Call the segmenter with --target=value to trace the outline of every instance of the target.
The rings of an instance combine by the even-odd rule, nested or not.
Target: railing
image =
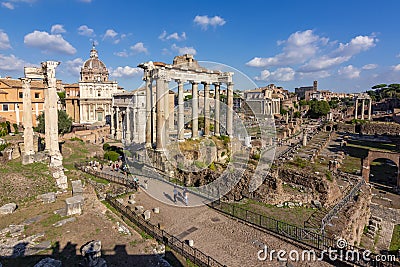
[[[360,181],[352,188],[348,194],[331,209],[325,216],[322,220],[321,228],[321,232],[324,233],[326,225],[328,225],[331,221],[333,217],[337,215],[340,210],[350,201],[351,201],[360,190],[361,187],[365,184],[365,180],[364,179],[360,179]]]
[[[139,215],[135,213],[128,207],[123,206],[123,205],[111,197],[107,194],[106,201],[127,218],[148,234],[152,236],[157,240],[180,254],[187,259],[188,259],[196,265],[202,267],[227,267],[210,256],[202,252],[196,248],[191,247],[185,242],[180,240],[176,237],[168,233],[164,230],[159,229],[157,226],[145,220]]]
[[[370,253],[368,250],[369,259],[371,260],[365,261],[360,255],[360,259],[354,258],[346,259],[342,256],[357,251],[362,255],[366,250],[349,245],[344,248],[338,247],[337,240],[315,232],[311,229],[303,228],[280,221],[236,206],[225,202],[218,201],[211,203],[211,207],[223,213],[250,224],[282,237],[290,239],[312,248],[321,253],[330,251],[337,261],[349,263],[359,266],[374,266],[378,267],[389,266],[399,266],[397,262],[380,262],[376,254]]]

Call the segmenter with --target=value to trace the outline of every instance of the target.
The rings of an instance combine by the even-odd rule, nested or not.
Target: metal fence
[[[358,251],[360,256],[367,250],[349,245],[344,248],[338,247],[337,240],[326,236],[323,234],[317,233],[311,229],[304,228],[289,224],[242,208],[226,202],[217,201],[210,204],[211,207],[221,212],[229,215],[235,218],[256,226],[278,235],[295,241],[311,247],[321,253],[323,251],[331,251],[338,261],[350,263],[359,266],[377,266],[375,267],[400,266],[398,262],[381,262],[375,253],[368,253],[370,260],[366,261],[362,258],[356,258],[344,259],[342,255],[347,255],[353,251]]]
[[[203,267],[227,267],[213,258],[205,254],[196,248],[191,247],[185,242],[180,240],[176,237],[159,228],[148,221],[144,220],[141,216],[132,211],[129,206],[124,206],[113,198],[107,194],[106,201],[122,214],[141,229],[153,237],[160,242],[169,247],[180,254],[187,259],[188,259],[196,265]]]

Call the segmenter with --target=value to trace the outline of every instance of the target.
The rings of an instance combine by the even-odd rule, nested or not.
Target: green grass
[[[45,219],[41,222],[42,226],[47,227],[51,226],[55,223],[61,220],[62,218],[63,217],[58,214],[52,214],[47,218]]]
[[[398,250],[400,250],[400,224],[396,225],[395,226],[393,232],[392,239],[390,244],[389,251],[392,252],[397,253]]]
[[[396,146],[395,144],[389,143],[374,142],[370,141],[354,140],[350,140],[347,142],[347,146],[349,146],[368,150],[379,150],[395,152],[397,151]]]

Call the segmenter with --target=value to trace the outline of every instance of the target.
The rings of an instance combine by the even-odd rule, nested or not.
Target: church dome
[[[105,64],[98,58],[98,53],[94,45],[93,46],[90,52],[90,58],[84,62],[83,66],[81,70],[81,81],[87,81],[91,82],[95,81],[98,82],[103,81],[107,81],[108,79],[109,74]]]

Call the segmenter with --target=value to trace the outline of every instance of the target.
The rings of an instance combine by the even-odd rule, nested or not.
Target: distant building
[[[106,121],[111,121],[112,111],[112,95],[118,93],[123,92],[122,88],[118,87],[118,83],[115,81],[109,81],[109,73],[104,63],[100,60],[99,60],[97,51],[94,46],[90,52],[90,58],[86,60],[81,69],[81,75],[79,83],[79,101],[80,123],[86,123],[91,124],[96,123],[100,125],[106,124]]]
[[[79,86],[78,82],[73,84],[66,84],[64,85],[65,93],[65,105],[67,114],[71,117],[74,123],[80,123],[80,101]]]
[[[295,92],[299,99],[303,99],[307,100],[307,101],[311,99],[311,95],[312,93],[317,91],[318,89],[318,83],[319,82],[315,81],[313,82],[313,86],[309,86],[303,87],[295,88]]]
[[[23,125],[23,96],[22,81],[18,79],[12,79],[10,76],[5,78],[0,78],[0,116],[12,124]],[[43,81],[31,80],[31,86],[32,116],[33,126],[37,126],[37,117],[43,112],[44,108],[44,89],[46,88]]]
[[[268,85],[269,86],[254,89],[252,90],[244,91],[244,100],[246,103],[256,115],[271,115],[280,114],[280,107],[281,109],[280,103],[281,99],[278,97],[274,97],[274,89],[276,89],[276,86],[272,84]]]

